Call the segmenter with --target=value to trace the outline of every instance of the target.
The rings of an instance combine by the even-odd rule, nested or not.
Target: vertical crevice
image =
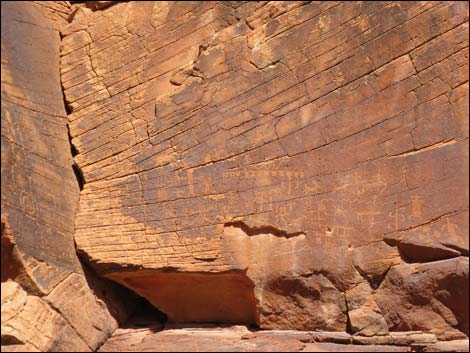
[[[70,152],[72,156],[72,161],[77,154],[78,156],[78,150],[74,145],[72,141],[72,136],[70,131],[70,127],[68,121],[68,116],[72,113],[72,109],[68,103],[66,99],[64,87],[61,80],[61,88],[63,100],[64,107],[67,117],[66,116],[67,122],[66,124],[68,137],[70,148]],[[80,191],[82,191],[84,187],[85,180],[82,172],[79,166],[73,160],[72,165],[72,169],[74,173]],[[61,42],[63,38],[61,33],[59,31]]]
[[[75,175],[75,177],[79,186],[80,191],[83,190],[84,184],[84,179],[83,174],[79,166],[73,161],[72,166],[73,171]],[[78,151],[74,145],[72,141],[72,137],[70,131],[69,125],[67,122],[66,127],[67,125],[67,130],[70,147],[71,154],[72,156],[72,160],[78,153]]]
[[[67,117],[71,114],[73,110],[71,106],[68,103],[66,99],[65,93],[65,89],[62,82],[62,76],[60,70],[60,57],[59,60],[59,73],[61,88],[63,101],[64,107]],[[62,43],[64,37],[63,36],[61,32],[59,30],[60,42]]]
[[[75,157],[78,153],[78,151],[74,145],[73,146],[72,140],[72,136],[71,136],[69,124],[67,124],[68,140],[69,138],[70,148],[72,157]]]
[[[347,322],[346,323],[346,332],[352,335],[353,333],[353,332],[350,319],[349,312],[348,300],[347,299],[346,292],[344,293],[345,297],[346,313]]]
[[[84,180],[83,175],[80,168],[74,163],[73,165],[72,163],[72,167],[79,186],[80,191],[82,191],[84,187]]]

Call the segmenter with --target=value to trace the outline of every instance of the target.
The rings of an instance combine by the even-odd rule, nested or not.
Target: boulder
[[[372,289],[368,282],[364,282],[346,292],[346,298],[350,328],[353,334],[367,336],[380,336],[388,334],[388,326],[381,312],[374,299]]]
[[[420,264],[403,264],[392,267],[374,296],[377,303],[380,308],[391,331],[402,331],[419,330],[433,333],[441,340],[463,339],[468,336],[469,318],[467,309],[469,304],[468,281],[468,273],[469,269],[468,258],[462,257]]]

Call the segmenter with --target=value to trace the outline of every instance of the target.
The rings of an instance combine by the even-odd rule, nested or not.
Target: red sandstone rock
[[[405,332],[392,332],[386,335],[381,335],[369,337],[359,336],[353,336],[352,342],[355,344],[368,345],[383,345],[406,346],[411,346],[415,348],[422,348],[428,345],[431,345],[437,342],[436,336],[434,334],[424,333],[420,331],[409,331]]]
[[[1,299],[1,314],[2,324],[8,321],[17,315],[23,308],[27,300],[27,294],[16,282],[10,281],[2,282]]]
[[[468,108],[468,49],[468,6],[462,3],[354,3],[315,3],[217,4],[212,2],[159,4],[134,2],[117,4],[99,13],[79,18],[64,29],[61,54],[61,76],[66,99],[73,112],[69,116],[71,136],[79,154],[74,158],[86,179],[76,220],[76,245],[96,271],[138,292],[177,321],[250,321],[264,328],[345,330],[347,319],[345,293],[370,283],[372,294],[392,267],[402,262],[399,252],[409,261],[431,261],[461,254],[456,248],[468,249],[468,201],[463,190],[468,190]],[[371,298],[349,313],[353,330],[369,335],[388,333],[385,321]],[[218,272],[221,281],[219,298],[239,297],[238,310],[231,312],[199,285],[197,278],[209,284]],[[191,290],[191,296],[177,293],[178,275]],[[403,240],[397,248],[380,243],[383,238]],[[416,248],[423,241],[448,245]],[[239,292],[229,288],[243,277]],[[168,290],[157,293],[157,285]],[[228,271],[237,275],[222,277]]]
[[[468,331],[468,2],[127,2],[95,1],[82,4],[37,1],[33,2],[2,2],[2,286],[8,292],[2,303],[2,349],[9,350],[95,350],[128,315],[131,297],[94,276],[92,270],[133,290],[166,313],[171,321],[257,324],[260,328],[303,330],[285,335],[218,331],[219,343],[210,346],[212,331],[194,341],[193,331],[148,333],[131,331],[116,335],[102,349],[124,350],[133,341],[141,350],[172,349],[178,336],[186,349],[293,350],[338,349],[322,340],[440,349],[433,339],[465,339]],[[84,271],[76,256],[76,250],[91,268]],[[309,330],[338,331],[334,333],[304,333]],[[305,345],[307,335],[317,342]],[[77,180],[85,185],[79,195]]]
[[[86,6],[94,10],[100,10],[106,8],[116,2],[114,1],[86,1]]]
[[[366,345],[368,346],[360,345],[343,345],[332,343],[308,343],[302,351],[303,352],[409,352],[411,348],[407,347],[401,347],[386,345]]]
[[[99,351],[153,351],[157,346],[159,351],[224,351],[228,349],[239,351],[301,351],[305,352],[340,351],[365,351],[369,352],[398,351],[410,351],[410,347],[402,346],[372,345],[357,345],[320,342],[311,343],[307,341],[312,332],[284,331],[275,330],[250,332],[243,326],[232,326],[216,327],[212,325],[199,325],[189,326],[173,325],[168,328],[158,332],[150,329],[118,329],[114,335],[101,347]]]
[[[434,243],[428,243],[416,241],[409,241],[403,240],[399,242],[398,247],[402,255],[407,261],[414,262],[423,262],[436,261],[460,256],[462,252]]]
[[[354,340],[357,344],[353,345],[350,335],[346,341],[347,334],[343,333],[297,331],[285,330],[249,331],[246,327],[240,326],[215,325],[205,324],[187,326],[179,324],[171,324],[162,329],[151,325],[147,328],[128,328],[118,329],[112,337],[101,347],[99,351],[152,351],[157,347],[164,351],[223,351],[227,350],[246,351],[298,351],[309,352],[330,351],[334,352],[351,351],[381,352],[388,351],[435,350],[448,348],[455,351],[468,345],[468,341],[451,341],[447,343],[441,342],[437,343],[434,335],[421,332],[408,332],[392,333],[388,335],[372,337],[355,336]],[[331,343],[341,337],[343,344]]]
[[[454,341],[441,342],[426,346],[423,351],[428,352],[468,352],[469,350],[469,341],[467,340],[452,340]]]
[[[40,350],[39,350],[33,346],[28,344],[14,344],[10,345],[2,345],[1,347],[1,351],[4,352],[40,352]]]
[[[346,292],[346,297],[349,322],[352,333],[365,336],[380,336],[388,334],[389,332],[387,324],[381,312],[374,299],[372,289],[367,282],[360,284]]]
[[[468,333],[468,307],[469,301],[468,284],[468,258],[459,257],[453,259],[438,261],[422,264],[405,264],[392,267],[380,287],[375,294],[375,298],[388,324],[391,331],[399,331],[420,330],[434,333],[440,340],[460,339],[465,338]]]
[[[127,315],[116,315],[113,307],[119,307],[127,297],[124,292],[110,304],[106,297],[91,288],[76,254],[74,243],[74,219],[79,196],[79,188],[72,166],[73,162],[68,139],[66,109],[64,105],[59,73],[60,28],[65,24],[71,6],[66,1],[48,2],[2,2],[2,63],[1,74],[2,110],[1,125],[2,129],[1,144],[2,176],[1,180],[2,246],[2,323],[1,328],[2,350],[69,351],[90,351],[96,349],[117,327],[119,319],[123,319]],[[114,290],[112,286],[108,286],[108,293]],[[128,310],[121,306],[121,312]]]
[[[326,342],[337,343],[348,344],[352,343],[352,339],[351,335],[345,332],[334,332],[317,331],[313,332],[309,332],[314,342]]]
[[[154,351],[157,346],[159,351],[223,351],[228,348],[235,351],[301,351],[306,345],[295,338],[289,336],[275,335],[265,335],[249,334],[249,332],[245,327],[241,326],[214,327],[213,325],[204,326],[186,327],[180,326],[175,329],[167,329],[155,333],[149,330],[143,330],[137,333],[130,331],[124,332],[119,329],[113,337],[101,347],[99,351],[103,352],[110,351]],[[134,335],[140,338],[134,341]]]
[[[397,247],[390,246],[383,242],[372,243],[352,249],[353,263],[358,272],[369,282],[371,287],[375,289],[379,286],[391,266],[402,263],[402,260],[398,251]]]
[[[74,350],[81,351],[89,351],[90,349],[87,343],[70,325],[63,317],[44,301],[40,298],[36,296],[28,296],[26,292],[14,281],[2,282],[2,344],[25,344],[30,345],[41,351],[70,351]]]

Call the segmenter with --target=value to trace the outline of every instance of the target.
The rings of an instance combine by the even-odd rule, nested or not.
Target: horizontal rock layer
[[[229,350],[260,352],[272,351],[333,352],[399,352],[422,351],[468,351],[468,340],[456,340],[437,343],[434,335],[415,331],[395,333],[384,337],[381,342],[378,338],[360,341],[353,338],[345,332],[320,332],[281,330],[273,330],[263,331],[251,330],[243,326],[232,326],[194,325],[187,326],[177,325],[167,325],[164,329],[154,326],[143,328],[134,327],[131,325],[118,329],[114,335],[99,349],[100,352],[121,351],[154,351],[156,346],[162,351],[225,351],[230,346]]]

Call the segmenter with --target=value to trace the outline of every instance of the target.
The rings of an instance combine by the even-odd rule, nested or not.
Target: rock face
[[[88,351],[96,349],[117,327],[119,319],[125,319],[127,309],[119,302],[126,299],[126,292],[119,292],[110,284],[95,285],[93,275],[84,271],[77,257],[74,244],[74,219],[79,197],[79,188],[72,167],[72,158],[67,132],[67,120],[60,82],[59,72],[60,26],[66,23],[64,19],[70,10],[67,2],[2,2],[1,131],[1,153],[2,173],[1,184],[2,304],[2,346],[14,344],[20,350],[61,351]]]
[[[434,305],[437,290],[452,292],[443,278],[454,276],[436,261],[468,255],[468,4],[460,2],[345,2],[144,2],[125,2],[76,18],[62,30],[61,78],[68,107],[72,142],[78,153],[74,159],[83,174],[85,183],[76,219],[75,237],[78,249],[95,270],[143,295],[175,321],[213,321],[255,323],[264,328],[346,330],[349,321],[353,332],[366,335],[386,335],[390,329],[430,330],[428,323],[410,318],[423,310],[437,317],[440,332],[468,335],[468,317],[455,314],[449,302]],[[430,266],[446,273],[427,274],[421,281],[436,283],[424,302],[414,305],[402,284],[392,279],[409,262],[430,262]],[[385,293],[397,285],[404,295],[397,294],[409,314],[408,319],[391,309]],[[468,283],[468,263],[459,270],[461,280]],[[221,292],[207,291],[208,285]],[[198,303],[207,303],[203,311]]]
[[[199,321],[252,322],[264,328],[346,330],[349,321],[352,332],[365,335],[386,335],[389,329],[429,330],[429,324],[410,318],[423,310],[439,318],[438,334],[458,332],[457,336],[468,334],[468,316],[448,317],[451,299],[437,308],[433,300],[442,290],[451,292],[439,271],[427,273],[421,281],[435,283],[422,304],[413,305],[403,282],[393,282],[393,276],[409,262],[430,262],[430,267],[440,269],[440,260],[468,255],[468,4],[460,2],[337,2],[124,2],[76,19],[63,30],[60,69],[65,98],[72,112],[69,117],[72,142],[78,152],[74,160],[82,171],[85,183],[75,224],[77,248],[96,271],[142,294],[176,321]],[[386,291],[394,292],[398,285],[406,317],[394,312]],[[458,276],[468,276],[468,264]],[[204,303],[204,313],[195,309]]]
[[[335,2],[271,1],[265,2],[211,1],[189,2],[2,2],[2,343],[14,350],[95,350],[129,314],[133,298],[124,289],[96,277],[93,273],[129,288],[167,314],[170,322],[213,322],[252,325],[265,329],[339,332],[358,344],[417,344],[406,331],[414,331],[427,344],[436,344],[435,338],[460,342],[468,337],[468,228],[468,118],[468,2]],[[280,338],[270,349],[309,349],[306,345]],[[268,348],[265,338],[256,334],[239,347]],[[168,332],[159,336],[163,346],[172,342]],[[224,340],[235,342],[230,332]]]
[[[466,338],[464,333],[468,333],[468,315],[469,300],[468,285],[469,267],[468,258],[460,258],[433,262],[424,264],[405,264],[392,267],[384,281],[376,293],[376,298],[391,329],[402,331],[421,329],[431,332],[442,339],[457,339]]]

